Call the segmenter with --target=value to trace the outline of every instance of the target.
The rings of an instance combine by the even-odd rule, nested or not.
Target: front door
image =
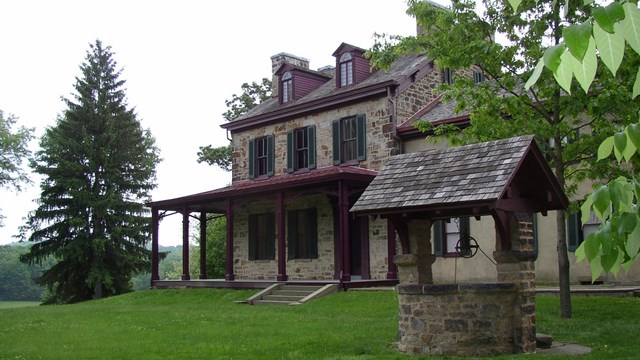
[[[356,218],[351,217],[349,226],[350,238],[349,237],[350,245],[350,274],[353,276],[362,276],[362,221],[360,216],[354,217]]]

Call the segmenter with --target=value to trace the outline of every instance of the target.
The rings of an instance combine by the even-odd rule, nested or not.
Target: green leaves
[[[615,75],[623,59],[625,42],[623,35],[619,32],[610,33],[602,28],[599,24],[596,23],[593,28],[593,32],[595,43],[600,55],[600,58],[607,68]]]
[[[608,33],[614,33],[614,24],[619,21],[623,19],[625,15],[623,8],[621,4],[617,2],[614,2],[605,7],[595,7],[593,10],[593,16],[597,24]]]
[[[582,61],[584,56],[587,51],[591,36],[592,28],[591,24],[588,21],[583,23],[574,25],[564,28],[563,35],[565,43],[570,52],[578,61]]]
[[[621,21],[624,37],[627,42],[636,53],[640,54],[640,11],[635,3],[627,2],[622,5],[625,14],[625,18]]]
[[[576,79],[586,93],[589,89],[590,85],[595,78],[597,67],[596,45],[594,39],[589,36],[587,40],[588,41],[588,45],[583,55],[582,62],[581,62],[574,56],[567,56],[573,62],[571,65],[572,71],[576,78]]]

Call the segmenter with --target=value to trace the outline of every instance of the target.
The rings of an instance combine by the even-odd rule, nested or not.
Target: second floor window
[[[290,131],[287,135],[287,172],[293,172],[301,169],[312,168],[316,168],[315,136],[315,126],[312,125]]]
[[[347,53],[343,53],[340,58],[340,85],[341,87],[353,84],[353,63],[351,54]]]
[[[452,70],[448,67],[447,67],[443,69],[443,82],[451,85],[452,84],[454,83],[453,74]]]
[[[293,96],[292,91],[293,93],[292,80],[292,76],[290,72],[285,72],[282,76],[281,86],[281,90],[282,94],[281,95],[282,103],[286,103],[291,101],[293,100]]]
[[[359,114],[355,116],[333,121],[333,165],[366,160],[366,119],[364,114]]]
[[[274,136],[271,135],[249,140],[248,166],[249,178],[254,178],[262,176],[270,176],[274,175],[274,164],[275,160],[274,153]]]

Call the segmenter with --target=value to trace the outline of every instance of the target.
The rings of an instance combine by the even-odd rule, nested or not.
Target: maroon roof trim
[[[259,195],[272,194],[277,191],[293,190],[320,184],[343,180],[368,184],[374,179],[378,172],[371,170],[349,166],[329,166],[308,171],[277,175],[271,177],[237,181],[227,187],[171,199],[149,202],[149,207],[168,210],[179,209],[192,205],[223,201],[230,199],[243,198]]]
[[[374,96],[386,96],[388,86],[397,85],[397,81],[393,80],[383,82],[364,87],[354,89],[350,91],[341,92],[315,100],[277,110],[264,114],[248,118],[227,123],[221,125],[222,128],[232,131],[247,130],[254,128],[262,127],[272,122],[278,122],[287,118],[301,116],[313,112],[321,111],[334,106],[351,102]]]

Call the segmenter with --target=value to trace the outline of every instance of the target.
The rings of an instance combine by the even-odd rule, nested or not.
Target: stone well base
[[[446,284],[440,285],[426,284],[398,284],[398,291],[400,311],[399,320],[398,347],[400,351],[412,354],[446,355],[453,356],[483,356],[515,353],[517,349],[514,345],[514,311],[517,294],[516,284],[511,283],[493,283],[489,284]]]

